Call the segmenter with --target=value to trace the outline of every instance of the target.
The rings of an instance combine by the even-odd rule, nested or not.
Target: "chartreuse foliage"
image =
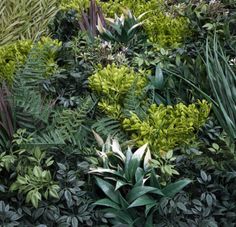
[[[115,118],[119,118],[122,112],[123,102],[130,89],[135,85],[135,95],[138,96],[142,93],[143,88],[147,85],[147,77],[143,74],[146,72],[136,72],[131,68],[124,66],[119,67],[114,64],[112,64],[103,69],[99,70],[93,75],[89,79],[89,84],[92,90],[94,90],[101,98],[99,105],[100,109],[110,116]]]
[[[113,17],[117,13],[122,11],[122,8],[129,8],[133,12],[136,17],[148,11],[147,18],[144,23],[144,27],[148,35],[149,39],[159,47],[176,47],[180,45],[183,40],[186,36],[190,35],[188,23],[187,19],[181,16],[174,16],[170,13],[164,13],[168,10],[165,5],[165,1],[161,0],[148,0],[150,1],[142,0],[135,1],[129,0],[123,0],[121,1],[117,0],[113,1],[111,0],[109,2],[101,4],[103,8],[108,15]]]
[[[14,43],[6,45],[0,47],[0,81],[5,80],[9,82],[12,80],[12,77],[17,67],[17,65],[24,63],[25,59],[31,48],[32,42],[31,40],[23,40],[21,41],[17,41]]]
[[[163,106],[165,105],[156,106],[155,104],[151,105],[151,106],[145,119],[141,120],[135,113],[132,113],[130,118],[126,118],[123,122],[123,126],[127,131],[131,132],[131,137],[136,141],[138,145],[142,145],[148,143],[151,149],[156,156],[161,156],[178,145],[182,145],[190,143],[195,138],[195,133],[205,122],[209,114],[210,110],[210,106],[207,102],[203,100],[198,102],[197,104],[191,104],[187,106],[182,103],[180,103],[174,106]]]
[[[152,16],[145,22],[144,26],[150,40],[152,42],[158,46],[156,47],[172,47],[174,48],[179,46],[182,42],[184,38],[185,38],[192,33],[189,32],[189,26],[187,20],[183,17],[179,17],[167,16],[163,13],[161,12]]]
[[[164,9],[164,1],[162,0],[147,0],[149,1],[143,0],[139,0],[135,1],[129,0],[110,0],[101,4],[104,11],[108,16],[112,17],[116,14],[122,13],[122,11],[124,8],[128,8],[137,16],[145,12],[147,12],[151,10],[156,10],[160,11]]]
[[[90,4],[90,0],[61,0],[60,3],[59,8],[65,11],[70,10],[78,10],[76,11],[81,12],[83,10],[88,8]]]
[[[5,80],[9,83],[11,83],[13,79],[13,76],[16,71],[20,66],[24,64],[28,54],[33,46],[33,44],[32,40],[20,40],[22,41],[17,41],[11,44],[3,45],[0,49],[0,83],[2,82],[1,81]],[[46,56],[47,62],[47,71],[45,75],[46,76],[50,75],[55,69],[56,65],[55,61],[56,53],[58,48],[61,44],[56,40],[52,40],[51,38],[47,37],[42,37],[40,41],[38,41],[36,45],[40,52],[47,44],[47,52],[45,58]]]
[[[98,175],[95,179],[98,186],[104,193],[105,197],[96,201],[95,205],[105,207],[104,212],[110,215],[112,226],[153,226],[153,218],[159,207],[160,202],[162,198],[171,198],[192,181],[186,179],[180,180],[173,183],[170,183],[164,187],[160,186],[156,170],[149,165],[152,158],[149,150],[146,144],[141,147],[134,152],[133,153],[129,147],[124,153],[116,139],[112,141],[108,140],[103,146],[102,152],[98,152],[100,157],[102,160],[102,166],[97,168],[91,169],[90,173]]]

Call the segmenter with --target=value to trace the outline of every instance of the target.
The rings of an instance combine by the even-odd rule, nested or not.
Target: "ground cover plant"
[[[194,227],[232,227],[236,225],[236,104],[236,41],[236,4],[234,0],[177,0],[159,1],[106,0],[84,0],[22,1],[1,1],[0,6],[0,178],[0,226],[48,226],[99,226],[104,227],[117,226],[149,227],[153,226]]]

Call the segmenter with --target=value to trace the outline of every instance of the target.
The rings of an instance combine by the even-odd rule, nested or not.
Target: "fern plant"
[[[91,131],[89,127],[89,120],[88,122],[89,117],[87,115],[91,110],[93,108],[94,104],[91,98],[87,97],[82,104],[75,109],[68,109],[60,110],[62,109],[55,110],[52,114],[52,122],[40,133],[36,136],[32,142],[36,144],[53,145],[64,145],[69,144],[75,146],[80,149],[84,149],[83,148],[90,143],[89,142]]]

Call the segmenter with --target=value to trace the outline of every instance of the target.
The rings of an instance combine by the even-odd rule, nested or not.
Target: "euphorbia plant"
[[[105,197],[96,201],[94,205],[106,207],[104,210],[106,216],[111,218],[111,224],[116,225],[125,224],[131,226],[152,226],[153,222],[153,216],[156,210],[158,209],[160,201],[163,197],[172,197],[192,181],[188,179],[184,179],[168,184],[163,188],[159,183],[159,177],[156,173],[156,171],[149,163],[152,158],[147,143],[134,152],[129,148],[123,153],[120,146],[116,139],[111,140],[109,138],[105,144],[104,142],[102,151],[98,153],[102,160],[102,167],[91,169],[90,173],[98,176],[95,177],[97,186],[102,190],[105,195]],[[100,137],[100,143],[103,143]]]

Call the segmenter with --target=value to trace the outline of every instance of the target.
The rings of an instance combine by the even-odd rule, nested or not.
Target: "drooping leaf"
[[[185,187],[192,182],[191,180],[187,179],[182,179],[184,180],[180,180],[174,183],[172,183],[168,185],[164,188],[162,190],[163,194],[168,197],[172,197],[176,194],[178,193]]]

